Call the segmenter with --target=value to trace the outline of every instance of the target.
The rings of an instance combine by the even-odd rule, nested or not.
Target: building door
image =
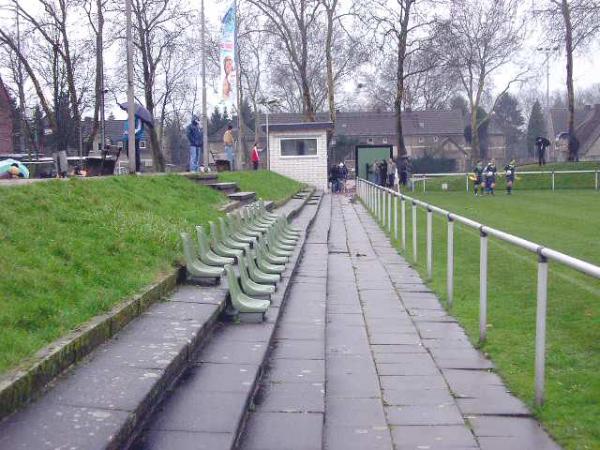
[[[393,146],[389,145],[375,146],[363,145],[359,145],[355,147],[356,176],[368,180],[370,179],[368,170],[372,165],[374,161],[386,160],[393,157]]]

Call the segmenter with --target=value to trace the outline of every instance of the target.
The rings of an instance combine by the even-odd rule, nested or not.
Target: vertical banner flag
[[[234,2],[228,10],[222,21],[222,37],[220,58],[221,66],[222,92],[222,101],[231,113],[237,100],[236,66],[235,43],[236,33],[236,11]]]

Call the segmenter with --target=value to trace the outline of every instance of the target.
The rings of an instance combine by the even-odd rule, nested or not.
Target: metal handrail
[[[546,319],[548,280],[548,261],[551,260],[600,280],[600,267],[585,261],[478,222],[398,192],[385,188],[358,177],[356,193],[367,207],[385,227],[387,221],[388,232],[392,233],[391,219],[392,199],[394,203],[394,236],[398,241],[398,198],[401,203],[401,237],[402,249],[406,251],[406,203],[410,201],[412,208],[413,261],[417,262],[417,207],[427,210],[426,252],[428,278],[431,279],[433,274],[433,246],[432,217],[434,213],[446,217],[448,226],[447,251],[447,287],[448,307],[452,308],[454,280],[454,223],[457,222],[479,231],[480,237],[480,281],[479,338],[480,342],[485,342],[487,330],[487,287],[488,237],[491,236],[537,255],[538,259],[537,306],[536,315],[535,387],[535,401],[538,406],[543,405],[544,395]]]

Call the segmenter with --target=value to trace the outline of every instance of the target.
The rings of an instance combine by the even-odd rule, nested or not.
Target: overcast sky
[[[600,58],[597,57],[600,49],[598,45],[583,54],[575,56],[575,64],[574,81],[576,89],[585,87],[600,81]],[[565,83],[566,75],[564,51],[555,53],[550,60],[550,91],[565,90]],[[539,38],[533,37],[525,44],[532,53],[531,57],[536,63],[538,79],[534,83],[544,95],[546,86],[545,54],[534,50],[538,45]],[[219,29],[221,19],[231,3],[229,0],[205,0],[206,16],[213,29]],[[511,77],[511,70],[507,70],[495,78],[494,86],[498,89],[503,88],[505,84]],[[215,106],[219,99],[216,93],[209,92],[209,112]],[[37,4],[37,0],[18,0],[33,11]],[[185,0],[189,2],[190,7],[199,11],[200,7],[200,0]],[[106,54],[106,67],[110,66],[110,61],[115,59],[115,55]],[[0,0],[0,5],[6,5],[9,0]],[[7,17],[5,12],[0,12],[0,16]],[[121,111],[113,111],[120,117]]]

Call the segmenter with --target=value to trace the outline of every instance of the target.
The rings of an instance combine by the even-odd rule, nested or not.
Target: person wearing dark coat
[[[538,162],[539,166],[542,166],[546,164],[545,155],[546,150],[550,145],[550,141],[544,137],[538,136],[535,141],[536,150],[538,158]]]
[[[190,172],[198,172],[200,163],[199,162],[203,160],[203,129],[199,126],[197,117],[193,116],[191,122],[186,129],[186,133],[190,146],[190,151],[189,168]]]
[[[380,186],[385,187],[387,183],[387,162],[383,159],[379,164],[379,174]]]

